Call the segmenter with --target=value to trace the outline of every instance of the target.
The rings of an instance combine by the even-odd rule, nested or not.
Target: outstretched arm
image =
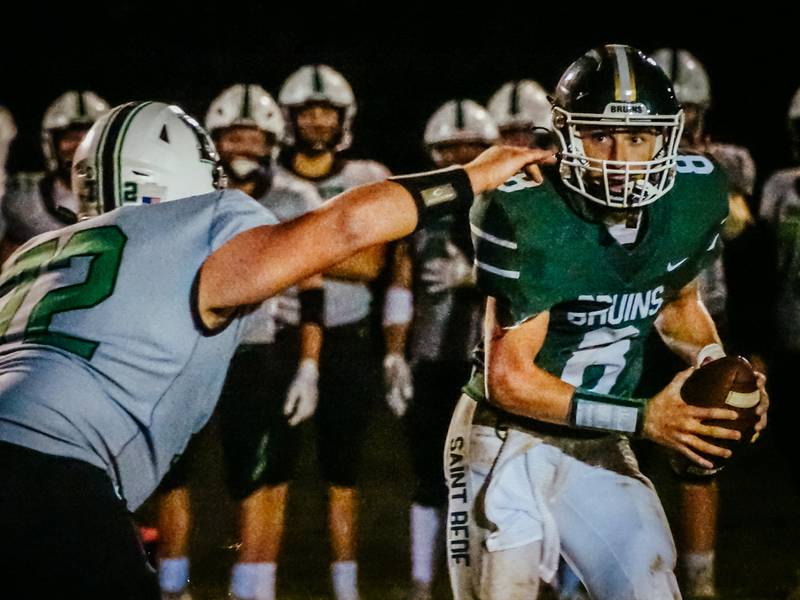
[[[379,243],[401,238],[414,231],[420,218],[419,209],[435,205],[438,211],[447,203],[471,201],[471,198],[455,198],[447,193],[422,196],[422,202],[399,183],[388,180],[351,189],[323,206],[292,221],[274,225],[257,227],[239,234],[208,257],[200,269],[197,304],[203,323],[211,329],[226,323],[235,307],[260,302],[298,281],[328,268],[360,250]],[[464,168],[474,195],[498,186],[523,168],[534,163],[554,162],[555,156],[549,151],[508,147],[491,147]]]

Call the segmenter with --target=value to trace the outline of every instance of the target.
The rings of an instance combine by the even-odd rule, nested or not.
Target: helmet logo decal
[[[612,102],[607,105],[603,114],[609,115],[630,114],[648,114],[649,111],[645,105],[641,103],[620,103]]]
[[[636,82],[634,72],[629,62],[627,52],[628,48],[621,46],[613,46],[614,54],[614,59],[615,99],[619,102],[636,102],[637,98]]]

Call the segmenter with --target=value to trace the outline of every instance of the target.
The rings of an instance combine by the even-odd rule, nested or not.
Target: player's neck
[[[640,227],[642,220],[642,210],[630,210],[618,211],[604,211],[602,219],[610,235],[621,245],[627,245],[635,243],[638,240]]]
[[[292,170],[298,175],[307,179],[318,179],[326,176],[332,171],[335,160],[335,153],[329,151],[314,155],[310,155],[299,152],[295,153],[292,158]]]

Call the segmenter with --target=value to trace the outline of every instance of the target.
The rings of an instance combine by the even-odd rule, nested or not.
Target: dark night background
[[[262,83],[275,97],[285,77],[303,64],[322,61],[341,71],[352,85],[359,104],[352,155],[378,159],[397,172],[421,169],[427,162],[420,144],[425,121],[442,102],[454,97],[469,97],[483,103],[504,81],[532,77],[551,90],[565,67],[588,48],[604,43],[628,43],[646,51],[667,45],[688,48],[710,72],[714,101],[708,127],[718,139],[748,146],[759,168],[759,183],[773,170],[790,164],[785,122],[789,99],[800,84],[800,50],[796,47],[795,18],[766,6],[712,12],[706,3],[672,5],[598,4],[595,11],[572,5],[513,3],[426,5],[383,3],[290,4],[225,2],[165,3],[124,1],[106,5],[29,3],[21,8],[23,16],[7,21],[1,43],[4,87],[0,101],[11,110],[21,131],[11,153],[11,170],[39,167],[39,123],[46,105],[67,88],[94,89],[113,105],[132,99],[172,100],[202,119],[212,97],[226,85],[242,81]]]
[[[10,156],[10,170],[41,168],[39,126],[45,107],[66,89],[93,89],[113,105],[132,100],[156,99],[176,102],[202,121],[210,100],[225,86],[239,82],[259,82],[276,97],[282,81],[302,64],[322,61],[340,71],[352,84],[358,103],[352,156],[380,160],[396,172],[418,171],[428,165],[421,143],[425,121],[443,101],[465,96],[483,103],[504,81],[532,77],[551,90],[567,65],[591,47],[606,43],[627,43],[648,51],[664,46],[687,48],[708,68],[714,98],[708,126],[715,138],[748,147],[757,163],[759,187],[770,173],[791,163],[786,126],[787,105],[800,83],[800,30],[796,14],[762,3],[712,9],[710,3],[668,3],[594,2],[589,9],[574,3],[399,4],[387,2],[314,4],[293,0],[288,3],[194,2],[43,3],[32,1],[4,5],[0,50],[0,103],[11,109],[20,131]],[[724,502],[720,519],[719,560],[720,585],[727,599],[782,599],[799,578],[797,494],[787,483],[788,463],[769,436],[720,478]],[[406,511],[412,486],[401,428],[384,407],[370,433],[365,473],[361,550],[365,597],[404,598],[408,572]],[[327,591],[323,493],[313,474],[313,450],[305,446],[299,482],[293,487],[281,584],[285,598],[323,598]],[[221,597],[235,553],[235,511],[232,504],[224,505],[218,451],[209,444],[201,464],[218,465],[199,473],[193,489],[197,503],[197,528],[192,547],[198,598]],[[677,510],[674,479],[664,474],[667,510]],[[745,251],[739,270],[748,275],[765,266]]]

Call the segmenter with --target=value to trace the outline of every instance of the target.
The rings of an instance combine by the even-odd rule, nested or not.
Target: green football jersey
[[[674,187],[667,194],[643,209],[637,243],[623,246],[613,238],[604,224],[587,216],[584,201],[578,199],[562,185],[556,174],[538,185],[519,174],[480,202],[475,202],[470,215],[479,285],[486,294],[496,298],[502,325],[511,327],[522,323],[545,311],[550,311],[550,323],[545,341],[534,363],[572,385],[596,392],[630,396],[640,379],[644,343],[661,308],[722,251],[718,231],[728,212],[727,182],[722,170],[704,156],[680,156]],[[477,372],[465,390],[478,400],[484,397],[483,373]]]

